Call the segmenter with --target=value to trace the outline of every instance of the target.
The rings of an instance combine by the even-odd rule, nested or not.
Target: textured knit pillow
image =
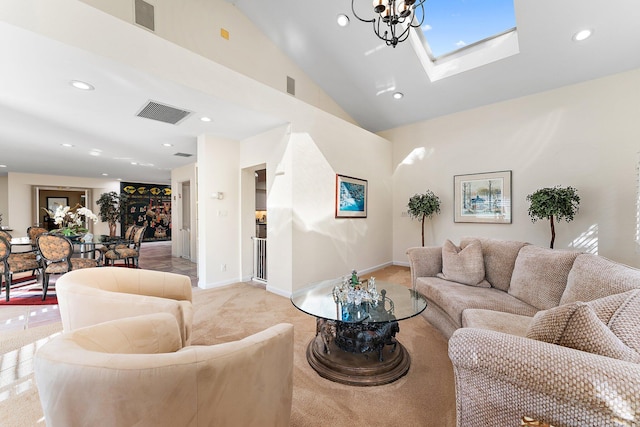
[[[640,364],[640,343],[638,337],[640,330],[637,320],[640,309],[640,291],[636,290],[624,294],[610,296],[590,303],[578,302],[567,304],[547,310],[538,312],[534,317],[526,337],[584,351]],[[620,304],[611,316],[611,305],[616,302]],[[603,322],[603,318],[609,318],[608,324]]]
[[[541,310],[545,310],[558,306],[567,283],[567,277],[579,252],[556,250],[529,245],[524,247],[520,250],[516,259],[508,293],[516,298]]]
[[[442,273],[438,273],[436,276],[445,280],[452,281],[467,285],[481,287],[492,287],[484,278],[485,274],[481,243],[478,240],[469,242],[464,249],[459,248],[449,240],[445,240],[442,249]]]

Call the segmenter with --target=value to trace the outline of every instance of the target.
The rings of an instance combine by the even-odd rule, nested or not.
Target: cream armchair
[[[115,267],[103,267],[99,268],[75,270],[67,273],[59,278],[56,283],[56,289],[63,326],[65,332],[107,321],[121,318],[161,312],[173,314],[177,321],[182,335],[182,345],[189,345],[191,341],[192,321],[193,317],[191,281],[188,276],[149,270]]]
[[[288,426],[291,415],[293,362],[293,325],[279,324],[238,341],[208,346],[182,346],[179,327],[174,317],[166,312],[110,321],[59,335],[41,347],[36,354],[34,364],[35,376],[47,427],[99,426],[249,426]]]

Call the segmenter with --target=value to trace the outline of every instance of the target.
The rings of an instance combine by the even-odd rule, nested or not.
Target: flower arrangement
[[[87,232],[89,230],[84,227],[86,221],[92,220],[95,224],[98,220],[98,217],[89,209],[78,204],[73,209],[68,206],[58,206],[54,212],[44,208],[48,215],[53,218],[55,224],[59,226],[58,230],[53,230],[67,236],[71,236]]]

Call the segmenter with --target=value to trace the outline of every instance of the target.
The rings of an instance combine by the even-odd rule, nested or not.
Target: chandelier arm
[[[352,12],[355,17],[359,20],[363,22],[373,22],[375,27],[375,18],[374,18],[367,20],[360,17],[355,11],[354,4],[355,0],[352,0]]]
[[[415,28],[421,27],[424,22],[425,17],[424,10],[424,1],[426,0],[422,0],[418,5],[414,5],[414,9],[412,13],[412,19],[408,26]],[[422,12],[420,22],[417,24],[413,24],[413,18],[415,15],[415,11],[419,6]]]

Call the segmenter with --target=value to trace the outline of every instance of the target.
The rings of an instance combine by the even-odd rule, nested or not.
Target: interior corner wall
[[[198,227],[198,287],[203,288],[211,288],[236,283],[241,276],[239,243],[240,237],[240,177],[239,162],[240,142],[203,135],[198,137],[197,145],[198,165],[197,169]],[[218,193],[224,194],[222,200],[213,196]]]
[[[198,234],[197,213],[197,196],[196,171],[197,173],[196,162],[171,170],[172,204],[172,256],[177,257],[179,253],[178,247],[179,243],[178,239],[179,233],[175,230],[181,230],[183,222],[183,210],[180,204],[183,202],[182,193],[182,182],[190,182],[191,193],[190,194],[190,207],[189,211],[191,215],[190,222],[191,226],[190,253],[192,262],[198,262],[197,239]]]
[[[572,222],[556,223],[556,249],[572,249],[599,254],[616,261],[638,267],[640,263],[635,243],[637,222],[637,165],[640,148],[640,121],[637,116],[640,106],[640,69],[629,72],[495,104],[402,127],[379,133],[393,142],[394,177],[393,183],[393,260],[399,264],[407,264],[406,248],[420,245],[420,223],[406,216],[408,199],[414,194],[430,189],[440,197],[442,210],[425,224],[425,245],[441,245],[446,238],[456,242],[463,236],[480,236],[527,241],[540,247],[549,247],[551,235],[549,221],[532,222],[529,217],[526,196],[541,188],[558,185],[576,187],[581,198],[579,212]],[[453,223],[453,181],[455,175],[512,170],[512,224]]]

